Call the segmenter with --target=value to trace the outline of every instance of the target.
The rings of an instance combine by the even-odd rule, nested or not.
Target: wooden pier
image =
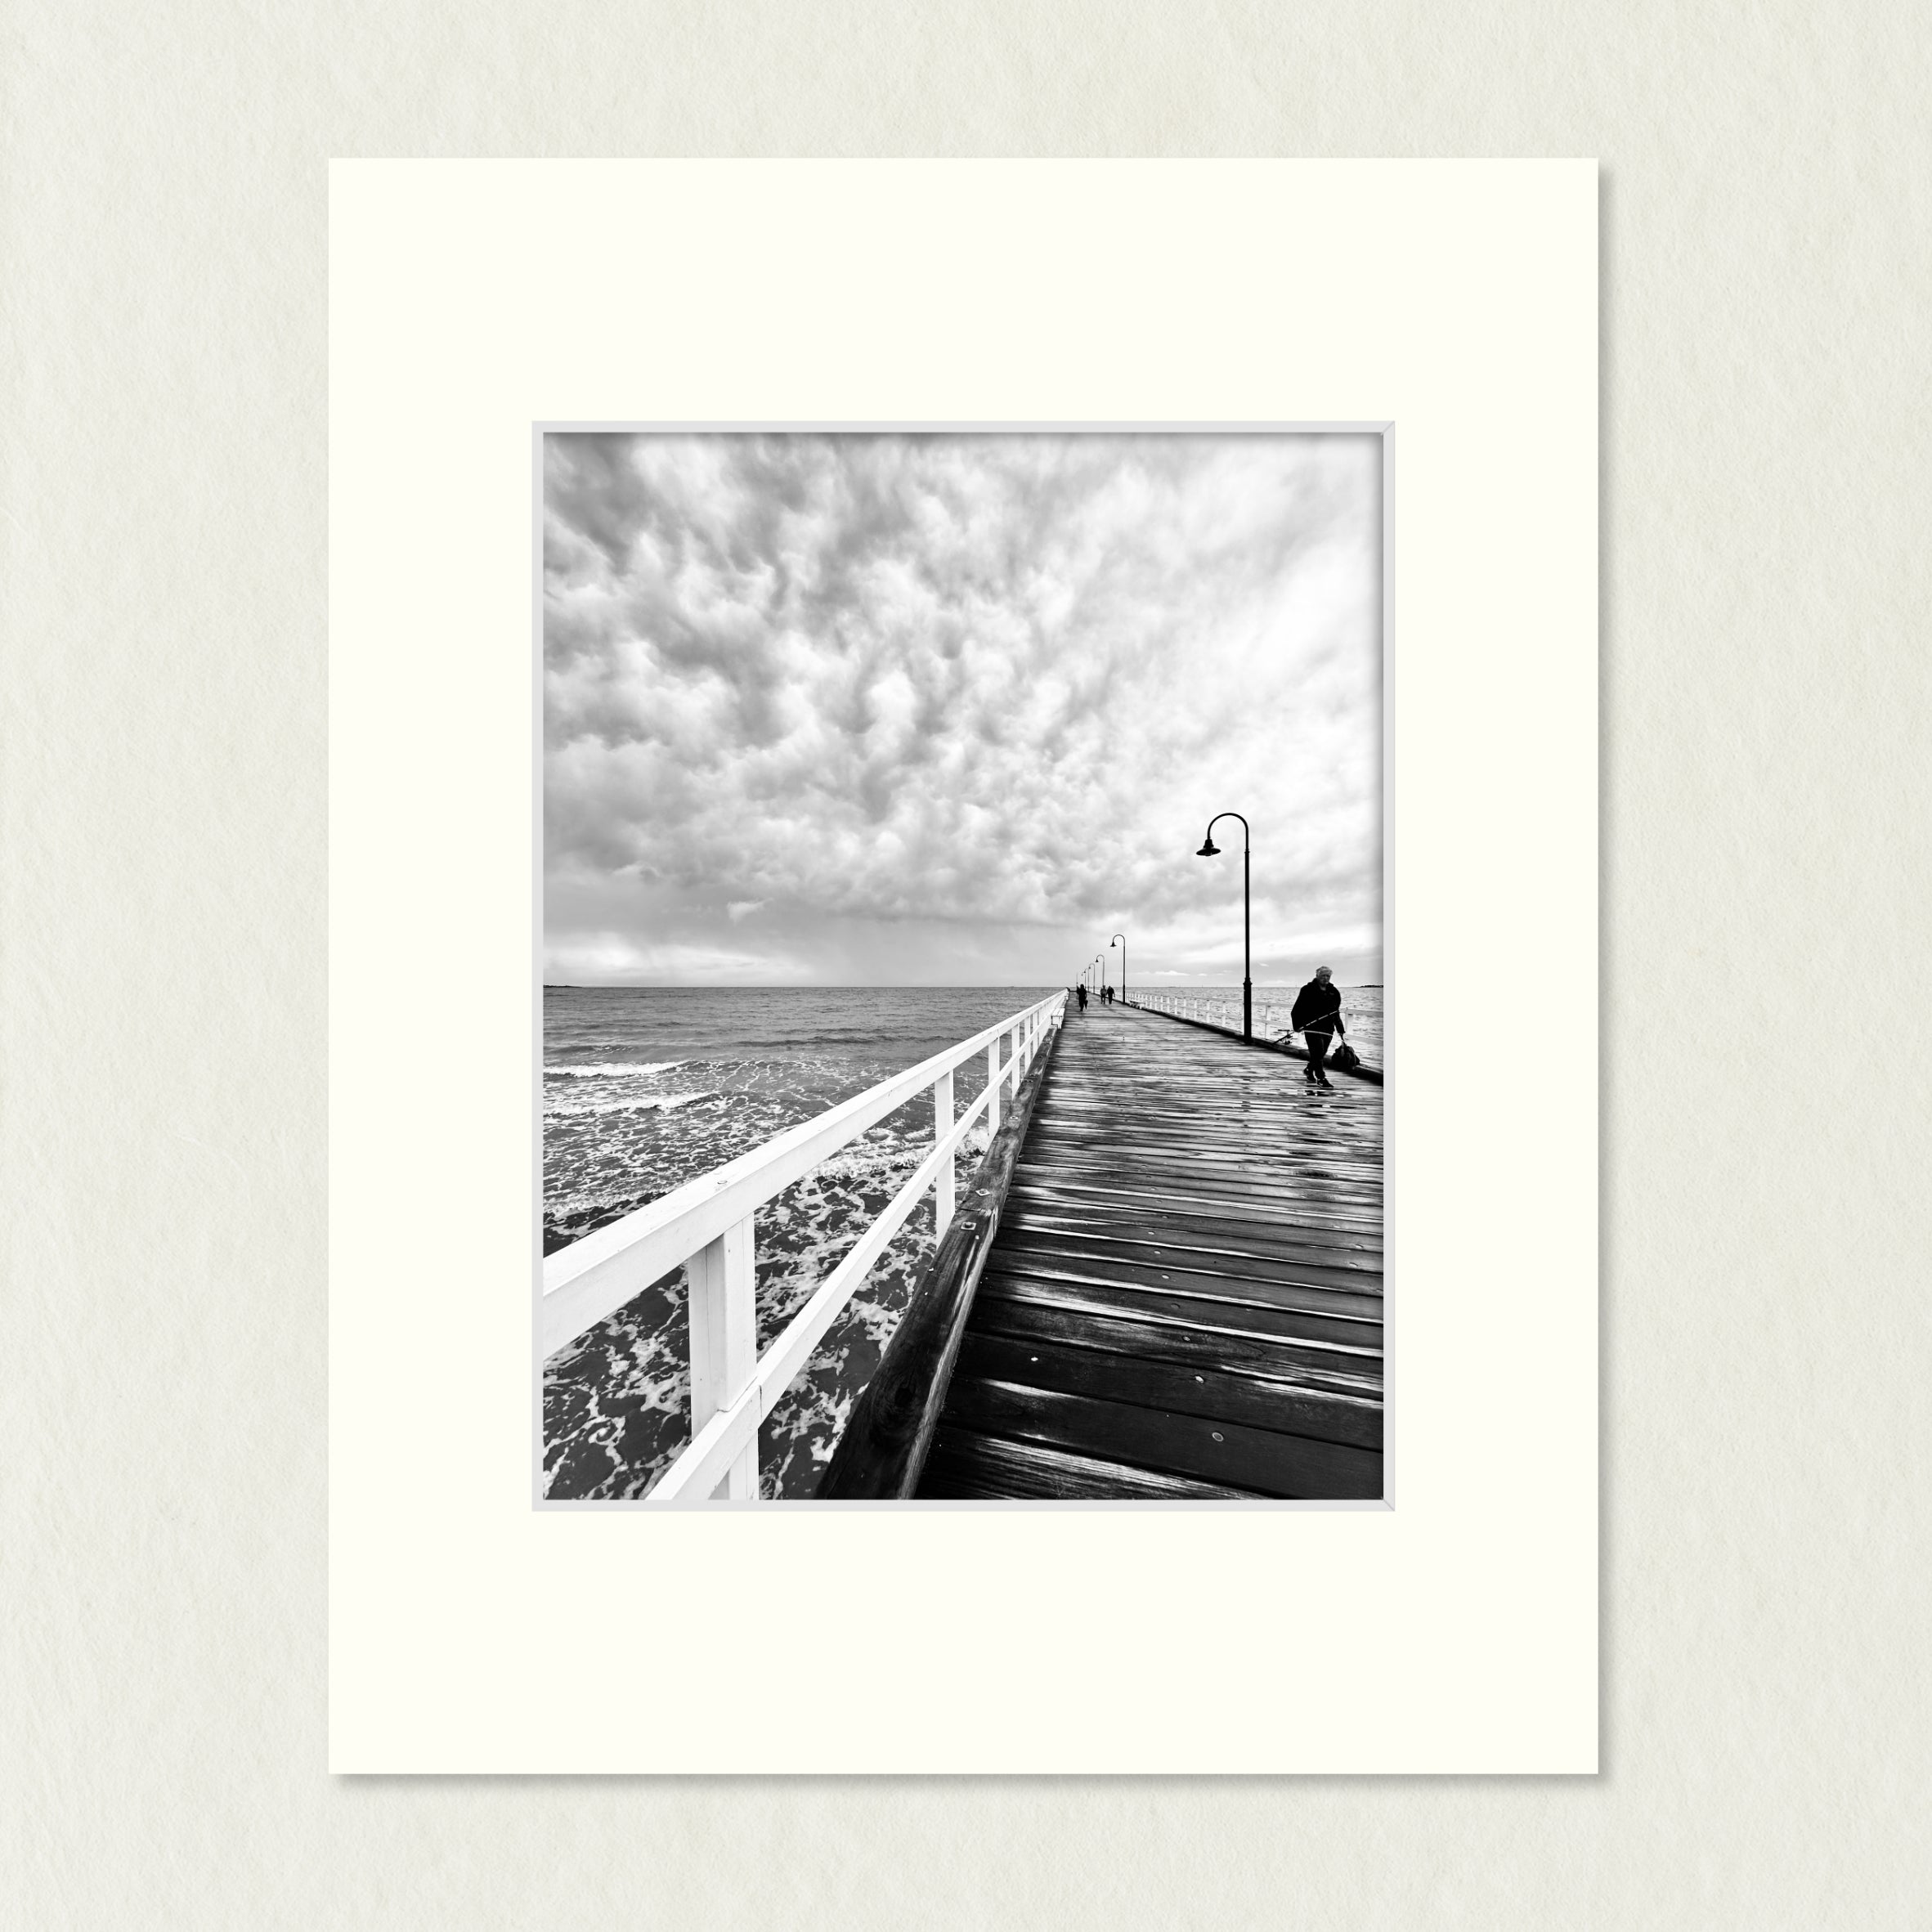
[[[1307,1087],[1302,1062],[1192,1015],[1097,1003],[1078,1015],[1055,993],[545,1257],[538,1316],[542,1352],[551,1355],[675,1269],[688,1281],[692,1436],[644,1498],[657,1505],[759,1498],[758,1432],[918,1202],[931,1195],[939,1242],[875,1370],[857,1397],[815,1493],[829,1500],[1047,1499],[1371,1500],[1383,1497],[1383,1090],[1373,1069],[1329,1092]],[[787,1186],[924,1093],[931,1099],[931,1149],[763,1352],[757,1348],[755,1213]],[[984,1052],[987,1079],[962,1109],[955,1106],[955,1074]],[[982,1121],[990,1140],[962,1195],[956,1166]]]
[[[1306,1085],[1301,1063],[1155,1012],[1099,1004],[1067,1021],[1041,1075],[958,1337],[913,1493],[923,1498],[1380,1498],[1383,1489],[1383,1095],[1379,1086],[1348,1082],[1325,1094]]]

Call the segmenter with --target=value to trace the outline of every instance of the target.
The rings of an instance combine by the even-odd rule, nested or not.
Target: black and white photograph
[[[1385,438],[1363,429],[935,431],[540,430],[541,1248],[535,1360],[540,1503],[1356,1503],[1383,1499]]]

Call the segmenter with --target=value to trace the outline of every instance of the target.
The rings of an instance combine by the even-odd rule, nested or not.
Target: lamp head
[[[1208,858],[1219,855],[1220,849],[1214,844],[1210,833],[1206,838],[1202,847],[1199,849],[1196,856]]]

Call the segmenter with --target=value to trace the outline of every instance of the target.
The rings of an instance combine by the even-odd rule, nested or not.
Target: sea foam
[[[546,1065],[543,1069],[545,1078],[601,1078],[659,1074],[688,1064],[684,1060],[671,1060],[595,1063],[579,1065]]]
[[[572,1102],[549,1102],[545,1106],[545,1115],[563,1117],[604,1114],[627,1112],[666,1111],[715,1097],[708,1091]]]

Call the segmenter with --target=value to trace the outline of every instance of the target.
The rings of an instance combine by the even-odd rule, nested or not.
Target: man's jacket
[[[1300,989],[1291,1011],[1291,1029],[1332,1033],[1340,1029],[1341,998],[1338,989],[1331,983],[1312,979]]]

